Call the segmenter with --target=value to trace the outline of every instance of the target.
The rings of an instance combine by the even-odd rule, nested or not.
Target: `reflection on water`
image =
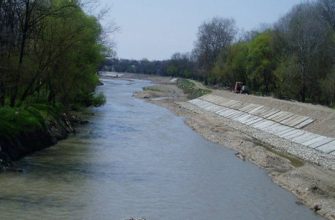
[[[0,219],[124,219],[132,217],[143,217],[149,220],[156,220],[160,219],[175,220],[193,219],[197,220],[216,219],[321,219],[305,207],[296,205],[292,195],[272,183],[264,171],[249,163],[238,160],[233,156],[234,152],[206,141],[185,125],[182,120],[163,108],[146,103],[132,97],[133,92],[149,84],[143,81],[105,80],[104,86],[98,88],[105,93],[108,102],[105,106],[92,110],[95,114],[89,118],[90,123],[80,128],[77,135],[61,142],[55,146],[25,158],[19,163],[26,169],[23,174],[8,173],[0,175]]]

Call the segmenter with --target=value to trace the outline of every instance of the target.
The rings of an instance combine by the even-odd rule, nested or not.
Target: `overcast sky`
[[[197,33],[198,28],[200,24],[216,16],[227,18],[234,18],[238,28],[247,31],[257,28],[262,24],[272,24],[285,14],[295,5],[303,1],[301,0],[101,0],[102,4],[110,8],[110,11],[106,17],[104,22],[114,22],[121,28],[118,32],[112,35],[112,37],[116,43],[116,50],[118,58],[137,59],[161,60],[170,58],[173,53],[178,52],[190,52],[193,48]]]

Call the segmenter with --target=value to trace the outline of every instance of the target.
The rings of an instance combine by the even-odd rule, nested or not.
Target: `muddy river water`
[[[149,84],[148,82],[105,79],[104,85],[99,88],[107,96],[107,105],[91,110],[95,115],[89,116],[89,123],[79,128],[77,134],[52,147],[22,159],[18,164],[24,168],[23,174],[10,173],[0,174],[0,219],[95,219],[122,220],[141,217],[147,220],[208,220],[212,219],[285,220],[298,219],[305,220],[321,218],[305,207],[297,204],[294,196],[274,184],[264,171],[248,162],[244,162],[236,158],[233,151],[207,141],[184,124],[183,119],[162,108],[132,97],[133,92]]]

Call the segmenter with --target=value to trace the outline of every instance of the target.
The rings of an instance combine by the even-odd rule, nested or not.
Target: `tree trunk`
[[[16,74],[13,90],[10,100],[10,106],[15,106],[18,93],[19,82],[21,77],[22,65],[24,56],[24,52],[27,38],[27,35],[29,27],[29,21],[30,11],[29,13],[30,0],[26,0],[25,10],[26,8],[25,15],[25,19],[24,24],[21,41],[19,59],[18,70]]]
[[[0,85],[0,105],[2,108],[5,104],[5,90],[3,82],[1,82]]]
[[[306,76],[304,64],[303,62],[301,65],[301,91],[300,93],[301,97],[301,101],[304,102],[306,101],[306,77],[304,76]]]

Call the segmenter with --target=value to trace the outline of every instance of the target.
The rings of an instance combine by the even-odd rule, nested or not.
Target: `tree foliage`
[[[9,105],[13,106],[38,102],[46,102],[50,104],[60,102],[64,105],[70,105],[92,93],[98,81],[96,72],[103,59],[103,47],[100,42],[101,26],[95,17],[87,15],[82,9],[78,1],[58,0],[14,0],[10,1],[0,1],[0,96],[0,106]]]
[[[323,102],[327,100],[322,100],[321,93],[323,89],[319,84],[331,69],[334,63],[333,57],[334,53],[333,48],[334,42],[332,38],[334,35],[334,30],[331,29],[329,23],[324,18],[320,12],[319,7],[322,2],[317,3],[305,3],[297,5],[285,16],[277,23],[277,32],[285,43],[285,48],[283,54],[283,59],[295,67],[287,66],[289,69],[283,71],[290,71],[289,74],[293,76],[294,81],[286,82],[294,84],[295,90],[295,98],[301,101]]]
[[[249,49],[247,44],[244,42],[239,42],[229,47],[228,51],[220,54],[218,58],[212,71],[215,79],[215,83],[225,87],[231,87],[236,81],[247,82],[247,58]]]
[[[272,33],[269,31],[262,33],[258,35],[249,43],[249,47],[247,59],[247,80],[252,90],[258,90],[262,94],[269,95],[270,91],[274,91],[276,79],[273,71],[275,70],[276,66],[275,52],[272,46]]]

